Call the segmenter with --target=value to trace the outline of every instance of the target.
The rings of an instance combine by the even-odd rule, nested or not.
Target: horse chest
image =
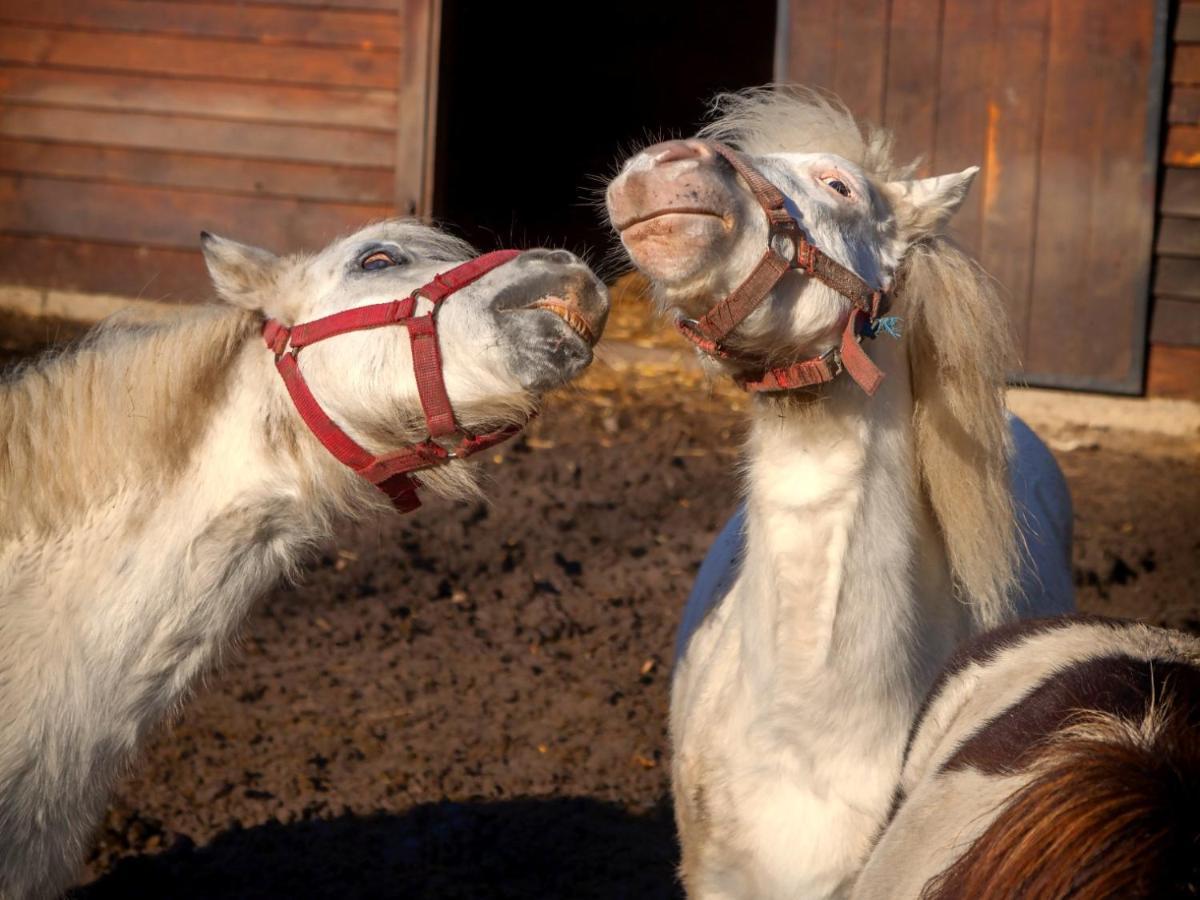
[[[807,769],[801,756],[780,752],[763,757],[749,744],[739,748],[724,747],[681,756],[677,772],[677,796],[683,803],[680,816],[690,847],[684,852],[689,894],[696,897],[815,898],[841,896],[868,854],[870,840],[886,810],[886,766],[859,759],[836,774],[819,765]],[[859,787],[868,784],[880,787],[873,798],[846,797],[837,782],[856,776]]]
[[[866,856],[870,840],[886,812],[899,767],[899,748],[880,734],[904,731],[876,714],[871,703],[855,703],[824,684],[837,675],[815,671],[804,688],[784,679],[777,685],[790,702],[781,706],[778,692],[757,690],[746,679],[737,624],[723,608],[715,611],[693,637],[677,673],[674,693],[675,788],[683,843],[685,876],[693,896],[816,897],[838,896]]]

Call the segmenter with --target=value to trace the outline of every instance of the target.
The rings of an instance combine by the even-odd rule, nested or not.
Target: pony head
[[[840,102],[812,91],[765,88],[717,98],[715,119],[694,139],[655,144],[629,158],[606,192],[609,217],[632,261],[648,279],[660,310],[697,319],[738,287],[754,269],[767,249],[769,223],[749,185],[708,142],[718,141],[736,149],[786,196],[786,208],[812,244],[877,290],[894,291],[889,315],[900,316],[904,336],[896,352],[880,354],[866,342],[863,347],[892,378],[910,386],[921,476],[944,535],[958,587],[984,624],[999,621],[1008,607],[1017,550],[1007,478],[1008,431],[1002,391],[1013,360],[1010,331],[992,282],[940,233],[965,198],[978,168],[921,180],[892,162],[890,134],[861,127]],[[734,354],[730,360],[704,356],[709,368],[739,376],[748,364],[777,366],[820,355],[839,345],[852,302],[825,284],[795,269],[782,276],[760,304],[721,341]]]
[[[608,307],[607,291],[585,264],[568,251],[535,249],[524,252],[455,292],[440,304],[436,320],[443,379],[456,420],[471,433],[523,422],[546,391],[569,381],[591,362],[593,347],[604,329]],[[429,227],[399,220],[377,223],[341,239],[315,254],[279,257],[268,251],[209,234],[202,236],[204,256],[217,291],[225,301],[290,326],[349,310],[400,299],[475,255],[468,245]],[[306,347],[298,358],[305,380],[323,410],[363,447],[380,454],[425,437],[426,427],[413,366],[411,346],[403,326],[355,330]],[[421,298],[416,311],[420,315],[433,307]]]

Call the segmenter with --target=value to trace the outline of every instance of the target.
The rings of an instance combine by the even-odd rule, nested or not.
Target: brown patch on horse
[[[916,713],[903,756],[903,762],[907,763],[912,746],[931,706],[948,684],[969,666],[976,664],[988,664],[1003,652],[1033,637],[1081,623],[1111,624],[1120,621],[1087,615],[1067,616],[1020,620],[990,630],[965,643],[952,655],[923,699]]]
[[[1143,694],[1140,714],[1132,718],[1103,711],[1085,712],[1033,751],[1032,780],[1015,793],[975,843],[952,865],[929,882],[922,893],[923,900],[978,897],[1091,900],[1190,897],[1200,895],[1200,670],[1177,663],[1168,674],[1161,663],[1155,664],[1154,689]],[[1127,706],[1129,699],[1122,690],[1108,698],[1117,706]]]
[[[987,631],[962,645],[951,657],[939,673],[933,685],[923,698],[910,729],[902,757],[902,769],[906,766],[913,746],[931,706],[945,689],[947,685],[970,665],[987,663],[993,660],[1002,652],[1031,637],[1070,626],[1075,623],[1093,621],[1100,622],[1111,621],[1092,616],[1063,616],[1015,621]],[[873,842],[876,844],[895,818],[907,797],[901,780],[894,790],[888,814],[880,825]]]
[[[1032,763],[1044,743],[1079,717],[1081,712],[1107,714],[1126,720],[1137,721],[1158,692],[1169,690],[1187,697],[1200,698],[1200,669],[1188,664],[1174,661],[1136,659],[1122,656],[1096,658],[1067,667],[1045,680],[1019,701],[971,735],[942,766],[941,772],[951,772],[971,767],[990,775],[1005,775],[1020,772]],[[1200,738],[1200,707],[1200,702],[1177,712]]]

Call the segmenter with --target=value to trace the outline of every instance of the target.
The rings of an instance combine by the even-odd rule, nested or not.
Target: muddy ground
[[[260,603],[245,627],[243,643],[170,727],[162,730],[117,793],[75,898],[83,898],[674,897],[676,850],[669,808],[666,721],[672,640],[681,605],[704,551],[735,503],[742,397],[705,387],[697,375],[650,363],[597,366],[580,387],[555,398],[525,436],[489,457],[490,502],[457,506],[433,501],[412,517],[388,516],[343,529],[292,587],[280,587]],[[1076,577],[1081,608],[1200,631],[1200,476],[1195,439],[1065,429],[1052,436],[1076,502]]]

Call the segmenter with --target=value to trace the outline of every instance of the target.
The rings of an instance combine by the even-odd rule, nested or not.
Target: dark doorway
[[[627,152],[653,139],[692,134],[703,119],[707,102],[716,92],[761,84],[772,79],[776,0],[621,0],[600,4],[567,3],[559,0],[507,3],[443,2],[434,214],[484,250],[507,243],[525,247],[543,242],[587,253],[595,261],[612,243],[599,203],[604,182]]]

